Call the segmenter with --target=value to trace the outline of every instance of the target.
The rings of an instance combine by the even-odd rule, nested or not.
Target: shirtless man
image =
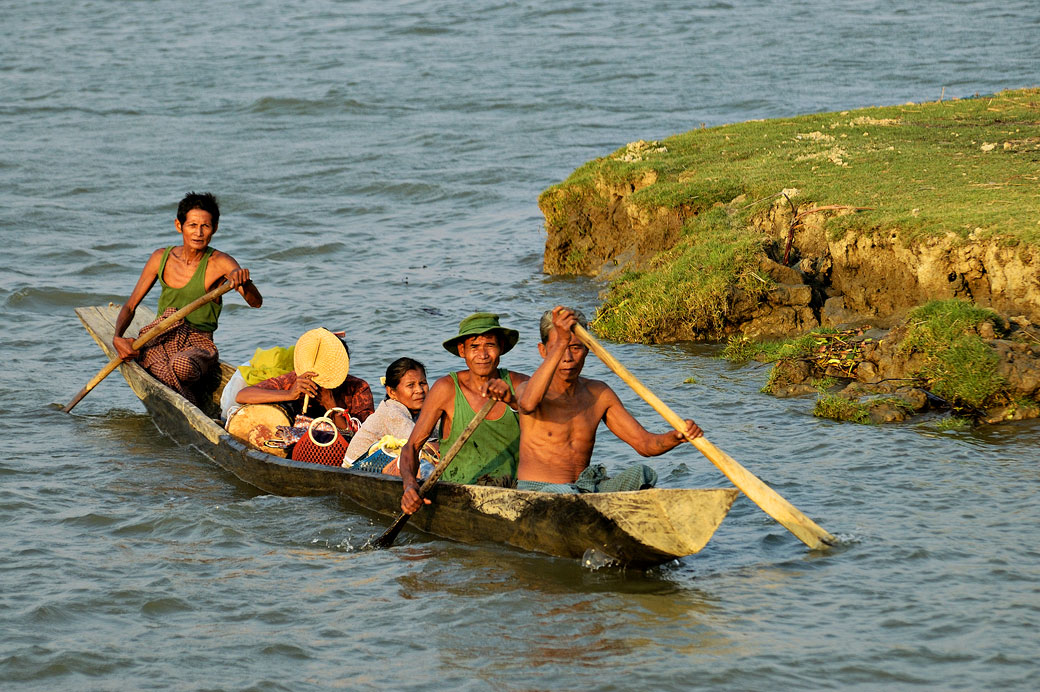
[[[430,389],[411,434],[399,457],[399,464],[403,483],[402,510],[410,514],[431,501],[419,498],[416,474],[418,453],[438,424],[442,424],[440,450],[445,452],[488,399],[489,386],[494,382],[497,386],[495,397],[500,402],[494,406],[447,468],[442,479],[458,483],[472,483],[483,476],[514,478],[517,468],[520,431],[515,412],[509,406],[515,403],[514,389],[527,381],[528,376],[499,367],[500,356],[512,349],[519,337],[518,331],[501,327],[497,314],[475,312],[461,321],[458,335],[442,343],[445,349],[465,360],[467,369],[440,378]]]
[[[599,424],[602,420],[613,433],[644,457],[660,455],[703,433],[692,420],[686,420],[685,435],[675,431],[657,434],[650,433],[628,412],[614,391],[605,383],[580,377],[589,350],[571,330],[575,324],[586,325],[583,316],[569,309],[558,306],[543,315],[540,326],[542,342],[537,346],[544,361],[527,382],[517,387],[518,406],[521,432],[517,488],[558,492],[630,490],[654,486],[657,473],[641,463],[610,479],[605,478],[602,467],[589,467]]]

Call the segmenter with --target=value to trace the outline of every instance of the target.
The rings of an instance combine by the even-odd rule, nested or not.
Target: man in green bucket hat
[[[399,461],[404,488],[401,505],[403,511],[414,514],[421,506],[416,475],[418,451],[441,422],[441,450],[447,450],[488,399],[488,387],[493,383],[504,382],[506,386],[494,388],[507,394],[490,397],[499,400],[458,453],[443,475],[442,480],[465,484],[472,483],[484,477],[513,479],[516,473],[519,450],[519,426],[516,413],[511,406],[515,405],[515,387],[528,380],[529,376],[499,367],[500,356],[513,348],[518,341],[519,332],[501,325],[497,313],[477,312],[460,321],[458,334],[442,342],[447,351],[464,359],[468,369],[450,373],[441,378],[431,387],[409,439],[401,452]]]

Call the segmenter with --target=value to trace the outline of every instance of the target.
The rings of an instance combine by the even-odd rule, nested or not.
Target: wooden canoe
[[[441,482],[429,493],[433,503],[413,516],[408,526],[439,537],[471,543],[487,541],[560,557],[580,559],[592,548],[622,565],[644,568],[696,553],[706,544],[728,512],[739,491],[732,488],[702,489],[655,489],[632,492],[564,495]],[[196,407],[131,361],[119,365],[123,376],[151,414],[158,428],[181,444],[190,444],[224,469],[263,492],[283,496],[338,495],[380,515],[393,518],[399,511],[401,480],[380,474],[294,461],[263,452],[227,434],[219,418],[219,393],[235,369],[221,362],[221,382],[214,378],[212,397],[203,404],[206,411]],[[78,308],[75,312],[109,358],[116,356],[111,344],[118,305]],[[149,310],[140,306],[129,332],[154,319]]]

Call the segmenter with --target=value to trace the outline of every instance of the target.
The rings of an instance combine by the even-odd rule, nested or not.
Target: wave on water
[[[145,115],[145,110],[121,107],[107,108],[91,108],[79,105],[44,105],[24,106],[7,104],[9,105],[0,105],[0,116],[23,117],[48,117],[71,113],[102,117],[123,116],[129,116],[133,117]]]
[[[104,261],[96,261],[82,264],[70,275],[85,277],[106,277],[123,272],[127,274],[127,292],[132,288],[129,283],[132,279],[127,267],[120,263]]]
[[[106,242],[91,246],[93,250],[100,253],[106,253],[111,252],[116,254],[120,254],[128,250],[135,248],[136,244],[123,241],[115,241],[113,238],[113,242]]]
[[[309,258],[316,258],[323,262],[329,262],[329,257],[334,257],[339,252],[347,248],[346,243],[336,242],[309,246],[301,244],[293,244],[291,248],[277,250],[257,256],[259,259],[275,261],[290,261],[295,262]]]
[[[74,291],[56,286],[34,286],[19,289],[13,292],[4,302],[4,307],[13,310],[30,314],[58,314],[67,318],[69,308],[113,302],[120,303],[124,300],[126,296],[104,295],[80,291]]]
[[[354,193],[373,197],[395,199],[412,203],[421,202],[432,202],[452,198],[457,195],[459,191],[439,184],[421,181],[393,181],[381,180],[367,183],[354,188]]]
[[[391,30],[388,34],[405,37],[432,37],[452,35],[460,33],[459,29],[443,26],[433,26],[423,23],[418,23],[413,25]]]
[[[401,110],[400,108],[368,103],[351,98],[344,98],[334,94],[330,94],[323,98],[317,99],[309,99],[294,97],[265,96],[255,100],[245,108],[246,112],[263,115],[290,116],[316,116],[333,114],[366,115],[384,114]]]

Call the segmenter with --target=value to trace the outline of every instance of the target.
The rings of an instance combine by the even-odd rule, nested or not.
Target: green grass
[[[1040,244],[1040,230],[1035,213],[1040,185],[1040,88],[1007,91],[981,98],[891,106],[740,123],[690,131],[661,140],[668,152],[647,154],[643,161],[619,161],[624,149],[581,166],[568,179],[543,193],[544,197],[571,188],[592,188],[597,183],[621,185],[656,175],[656,182],[634,192],[629,200],[649,208],[664,206],[700,213],[743,194],[747,196],[739,211],[743,222],[786,188],[799,188],[796,204],[841,205],[873,208],[831,221],[845,232],[896,228],[908,236],[946,235],[1002,236],[1012,243]]]
[[[721,357],[736,363],[743,363],[753,359],[762,362],[771,363],[786,359],[807,357],[828,341],[821,336],[839,333],[837,329],[830,327],[818,327],[800,336],[787,339],[767,341],[756,341],[741,335],[732,337],[721,352]]]
[[[567,180],[544,191],[539,199],[550,233],[565,228],[574,209],[606,209],[612,190],[633,190],[627,202],[650,211],[673,209],[685,220],[678,244],[654,258],[648,270],[614,280],[593,324],[607,338],[646,342],[679,332],[693,332],[712,338],[719,335],[732,289],[738,286],[760,296],[770,282],[755,272],[757,257],[767,239],[751,223],[790,187],[800,191],[791,201],[799,207],[843,205],[859,211],[829,218],[824,228],[832,238],[848,234],[895,234],[908,242],[938,236],[1040,246],[1040,227],[1035,212],[1040,200],[1040,90],[1034,87],[978,98],[862,109],[697,129],[662,140],[663,153],[649,147],[633,161],[623,160],[626,148],[582,165]],[[587,257],[576,250],[564,260],[568,270],[582,271]]]
[[[1000,323],[999,317],[992,311],[962,300],[932,301],[911,311],[908,316],[908,333],[901,346],[906,351],[917,351],[925,356],[925,365],[917,374],[932,392],[948,401],[953,407],[981,409],[1006,398],[1006,382],[997,372],[999,356],[974,330],[982,322],[990,320]]]
[[[820,392],[823,393],[840,382],[835,378],[830,376],[826,376],[821,378],[812,380],[811,385]]]
[[[865,404],[836,395],[824,395],[819,396],[812,412],[814,416],[838,421],[865,424],[870,424],[869,407]]]
[[[874,409],[886,405],[891,405],[907,413],[913,413],[914,409],[908,402],[899,397],[891,396],[873,398],[867,401],[856,401],[837,395],[824,393],[819,396],[812,412],[814,416],[838,421],[865,424],[875,424],[869,413]]]
[[[942,431],[959,431],[968,430],[973,427],[972,419],[958,416],[946,416],[935,422],[935,429]]]
[[[711,211],[696,226],[696,233],[687,226],[686,232],[675,247],[657,256],[648,271],[627,273],[612,283],[609,295],[597,312],[592,325],[598,333],[612,339],[644,342],[654,340],[659,334],[671,332],[679,324],[716,337],[723,326],[731,286],[737,286],[754,295],[764,293],[773,283],[755,272],[763,240],[760,235],[749,229],[735,226],[723,209]]]
[[[886,404],[892,405],[907,413],[913,414],[915,410],[911,404],[901,397],[895,396],[884,396],[871,399],[866,405],[871,408]]]

